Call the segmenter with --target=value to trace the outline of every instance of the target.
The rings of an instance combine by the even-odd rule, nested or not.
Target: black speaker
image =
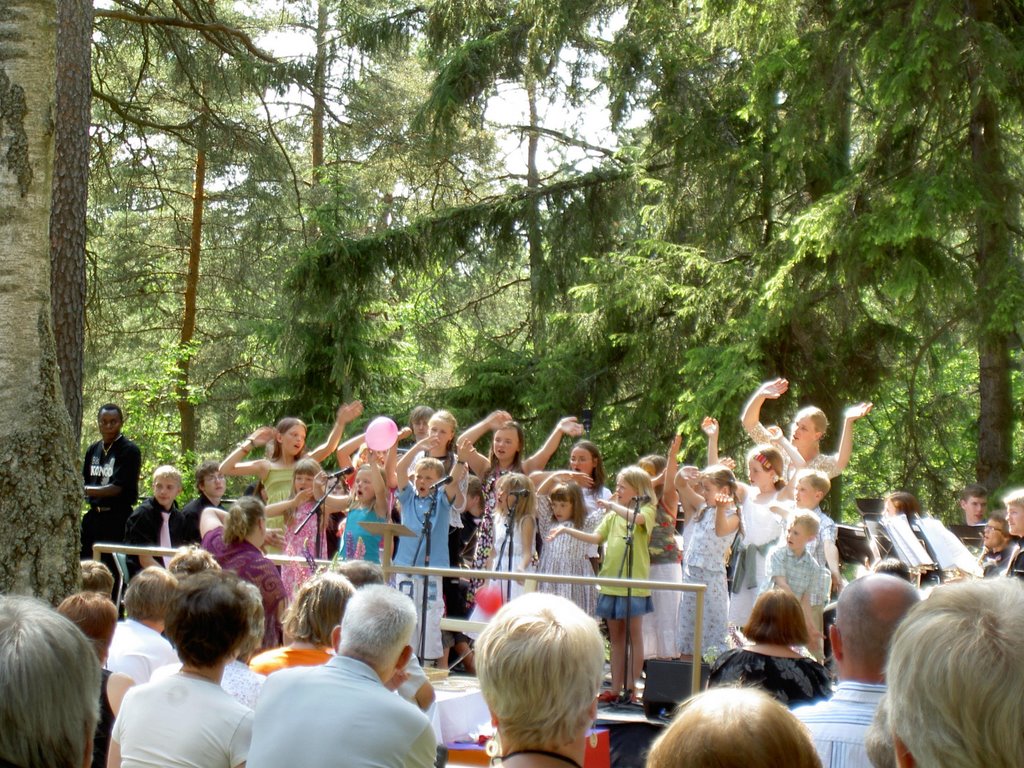
[[[648,659],[645,664],[646,674],[643,702],[645,716],[649,718],[657,718],[671,715],[677,705],[692,696],[692,662],[685,661]],[[709,665],[701,664],[700,689],[704,690],[707,686],[710,669]]]

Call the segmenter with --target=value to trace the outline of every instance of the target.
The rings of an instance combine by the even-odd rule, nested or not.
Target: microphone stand
[[[619,693],[618,704],[625,704],[630,702],[629,683],[632,667],[631,660],[632,653],[631,636],[631,609],[632,587],[627,587],[626,599],[625,632],[625,644],[623,656],[623,686]],[[640,497],[634,497],[632,515],[629,515],[627,506],[625,545],[625,554],[619,570],[619,578],[623,578],[622,572],[625,567],[627,579],[633,579],[634,530],[641,503]]]
[[[431,544],[431,520],[436,508],[440,487],[433,490],[430,496],[430,504],[424,517],[421,531],[412,562],[414,566],[418,560],[419,553],[425,541],[424,558],[424,568],[430,568]],[[430,577],[426,574],[422,574],[422,587],[419,642],[419,657],[421,665],[425,663],[425,647],[426,621],[428,606],[428,590]]]
[[[295,532],[296,536],[304,528],[311,518],[316,517],[315,558],[320,559],[323,554],[321,550],[322,512],[326,498],[336,487],[341,477],[330,478],[332,481],[330,485],[325,487],[323,495],[318,499],[313,507],[302,522],[296,527]]]

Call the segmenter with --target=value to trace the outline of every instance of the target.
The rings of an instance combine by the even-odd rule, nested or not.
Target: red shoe
[[[618,699],[618,694],[610,690],[607,690],[600,693],[597,698],[599,704],[607,704],[616,702]]]

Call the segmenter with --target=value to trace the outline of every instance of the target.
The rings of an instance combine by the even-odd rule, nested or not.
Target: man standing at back
[[[252,743],[247,761],[248,768],[362,768],[386,766],[396,768],[430,768],[435,762],[436,742],[430,722],[419,709],[384,686],[407,663],[412,652],[410,644],[417,613],[409,597],[385,586],[368,586],[358,590],[349,601],[340,628],[334,628],[333,639],[337,655],[323,666],[283,669],[268,677],[256,709]]]
[[[847,768],[872,768],[863,743],[864,737],[885,692],[885,667],[889,644],[903,617],[920,599],[916,589],[903,580],[888,575],[872,574],[850,583],[842,593],[838,601],[836,622],[830,629],[830,638],[839,673],[840,682],[833,697],[826,701],[794,709],[794,713],[810,730],[824,768],[832,766]]]
[[[81,559],[93,559],[92,546],[98,541],[119,543],[124,541],[126,523],[137,501],[141,460],[139,448],[121,432],[124,419],[120,407],[109,402],[98,410],[98,426],[101,439],[88,447],[83,464],[84,492],[90,507],[81,522]],[[112,555],[104,553],[101,559],[116,574],[117,569]]]

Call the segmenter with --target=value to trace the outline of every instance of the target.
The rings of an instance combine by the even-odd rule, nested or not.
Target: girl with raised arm
[[[221,463],[220,470],[225,476],[257,476],[266,490],[267,502],[271,504],[291,498],[295,465],[302,458],[308,457],[321,462],[336,449],[347,424],[362,413],[363,406],[358,400],[338,407],[334,426],[325,442],[311,450],[306,450],[307,427],[301,419],[290,417],[282,418],[275,427],[264,426],[259,428],[239,444]],[[265,446],[264,459],[245,460],[254,446]],[[267,519],[268,526],[272,528],[282,528],[283,517],[278,516]]]

